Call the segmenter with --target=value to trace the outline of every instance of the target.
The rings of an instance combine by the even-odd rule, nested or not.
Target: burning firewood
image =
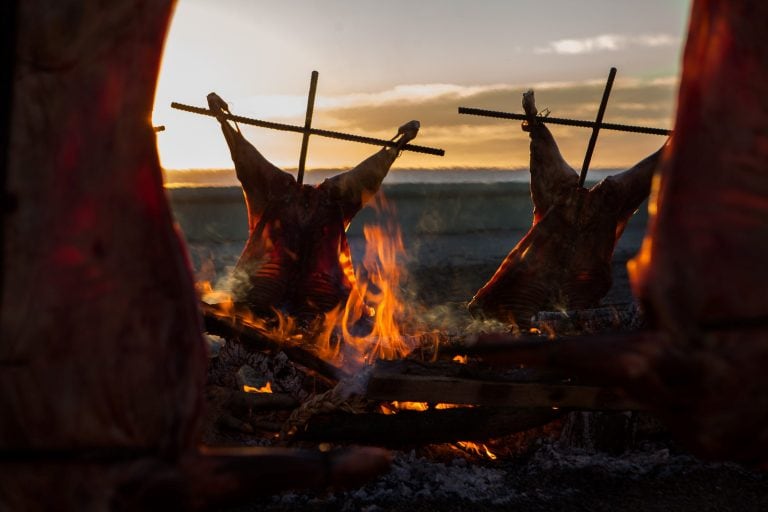
[[[292,175],[275,167],[226,120],[227,104],[213,92],[208,97],[209,109],[216,113],[232,156],[238,178],[243,188],[248,212],[249,238],[235,269],[235,302],[247,307],[257,315],[270,316],[274,308],[308,321],[345,303],[353,284],[354,274],[345,231],[354,216],[377,191],[400,150],[418,134],[419,121],[412,121],[400,127],[396,136],[398,144],[393,148],[384,148],[351,170],[333,177],[314,187],[298,183]]]
[[[131,510],[199,508],[217,502],[286,488],[358,482],[387,468],[388,454],[375,448],[327,454],[309,451],[248,449],[223,451],[199,448],[199,429],[207,361],[191,272],[164,195],[154,132],[149,122],[162,47],[173,3],[169,0],[96,2],[32,0],[9,3],[11,15],[2,23],[15,29],[2,37],[12,44],[7,54],[13,60],[3,76],[3,122],[2,187],[3,207],[0,337],[0,510]]]
[[[531,195],[534,206],[533,226],[511,251],[493,276],[476,294],[469,305],[470,309],[525,329],[531,326],[531,317],[542,310],[582,309],[595,307],[610,288],[612,280],[610,263],[616,243],[631,216],[649,193],[652,175],[659,158],[660,150],[628,170],[605,179],[587,190],[579,185],[579,175],[565,162],[549,129],[538,119],[533,90],[523,95],[523,106],[528,119],[523,124],[523,129],[531,134]]]
[[[516,362],[553,364],[624,386],[632,395],[648,404],[672,428],[680,441],[704,456],[738,460],[765,465],[768,460],[768,285],[768,145],[766,139],[768,104],[768,49],[763,32],[768,13],[767,3],[744,0],[721,2],[698,0],[694,1],[679,93],[675,134],[661,164],[659,176],[650,205],[651,222],[641,252],[629,265],[631,280],[657,330],[625,337],[507,346],[503,357]],[[478,341],[486,346],[494,341],[486,336]]]
[[[344,442],[363,443],[389,447],[401,447],[462,441],[481,441],[530,430],[550,423],[561,417],[564,413],[548,408],[514,408],[463,407],[459,408],[433,409],[421,411],[399,411],[395,414],[367,413],[356,414],[342,413],[317,415],[296,435],[296,439],[328,442]]]

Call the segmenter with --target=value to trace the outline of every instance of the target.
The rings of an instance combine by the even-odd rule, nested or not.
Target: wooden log
[[[295,408],[299,405],[298,401],[293,397],[286,393],[252,393],[220,386],[208,386],[206,390],[206,395],[209,400],[215,400],[223,404],[228,408],[240,411],[245,411],[253,409],[263,409],[286,410]]]
[[[533,319],[533,326],[537,328],[544,333],[571,334],[634,330],[644,327],[645,319],[642,309],[638,304],[633,302],[626,304],[620,304],[596,308],[561,312],[557,311],[539,311]]]
[[[185,453],[180,459],[169,459],[145,453],[128,454],[115,450],[64,452],[23,453],[18,457],[0,456],[0,482],[1,486],[0,503],[2,510],[44,511],[48,510],[97,511],[132,510],[209,510],[262,495],[266,496],[285,490],[309,487],[320,490],[328,487],[355,486],[383,472],[389,466],[390,456],[380,448],[357,448],[327,452],[277,448],[240,447],[236,448],[203,448]]]
[[[507,408],[464,407],[447,409],[433,409],[425,411],[400,411],[395,414],[366,413],[362,414],[341,413],[317,415],[310,420],[305,428],[296,434],[296,439],[311,441],[362,443],[390,447],[398,447],[449,442],[486,440],[528,430],[548,423],[560,417],[562,412],[547,408],[531,409],[527,408],[513,409]]]
[[[240,390],[219,386],[207,386],[205,394],[207,405],[205,412],[203,435],[204,442],[216,443],[218,439],[217,435],[219,430],[237,431],[250,434],[264,425],[257,425],[255,414],[262,413],[268,414],[277,410],[289,410],[298,406],[299,402],[291,396],[283,393],[248,393]]]
[[[247,348],[254,350],[266,350],[274,352],[282,351],[293,361],[315,372],[331,382],[350,377],[345,371],[329,363],[308,349],[279,338],[268,331],[247,325],[235,317],[223,317],[220,309],[213,305],[202,303],[201,310],[203,316],[205,330],[209,333],[230,339],[235,337]]]
[[[495,368],[481,361],[471,360],[466,363],[439,360],[430,362],[407,359],[400,360],[380,360],[376,362],[376,370],[392,374],[445,377],[500,382],[518,382],[559,383],[571,377],[563,373],[539,368]]]
[[[584,385],[567,382],[499,382],[478,380],[436,375],[418,375],[398,373],[386,368],[377,367],[373,370],[365,395],[369,400],[464,404],[501,407],[545,408],[554,407],[565,409],[590,410],[640,410],[640,405],[610,388]]]

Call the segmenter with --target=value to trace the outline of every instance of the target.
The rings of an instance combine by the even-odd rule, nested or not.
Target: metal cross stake
[[[303,134],[298,169],[297,181],[300,185],[303,181],[309,136],[313,135],[379,146],[396,147],[398,142],[391,140],[387,140],[344,133],[327,130],[316,129],[311,127],[318,76],[318,71],[312,71],[305,122],[304,126],[298,126],[266,121],[234,115],[228,113],[223,115],[224,118],[239,123],[277,130],[294,132]],[[220,115],[208,109],[179,103],[173,101],[170,107],[184,111],[214,117]],[[444,150],[418,145],[406,144],[400,149],[404,151],[410,151],[440,156],[444,156]]]
[[[578,183],[579,187],[583,186],[595,146],[606,108],[617,70],[615,67],[611,67],[608,78],[601,101],[595,123],[588,145]]]
[[[307,152],[312,119],[318,78],[319,75],[317,71],[312,71],[311,76],[306,113],[304,129],[302,140],[298,170],[297,182],[302,185],[305,169],[305,165]]]
[[[601,129],[627,132],[671,136],[673,130],[609,123],[602,123],[603,118],[616,73],[616,68],[611,68],[595,122],[542,116],[537,117],[538,121],[545,123],[581,127],[588,127],[593,129],[588,145],[579,179],[579,186],[583,186],[597,139],[598,134]],[[528,117],[524,114],[518,114],[496,111],[464,107],[458,107],[458,113],[488,117],[526,121]]]

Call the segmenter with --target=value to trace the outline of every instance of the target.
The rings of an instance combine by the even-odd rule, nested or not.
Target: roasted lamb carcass
[[[534,206],[533,225],[527,234],[511,251],[493,276],[476,294],[469,305],[470,309],[525,329],[529,327],[531,317],[541,310],[583,309],[597,306],[611,286],[611,260],[616,243],[631,216],[649,193],[652,175],[659,158],[660,151],[648,157],[629,170],[607,178],[588,189],[578,186],[579,176],[564,160],[550,131],[537,117],[533,91],[529,91],[523,95],[523,106],[528,119],[522,127],[531,134],[531,195]]]
[[[47,510],[80,511],[180,509],[307,484],[318,486],[350,477],[354,480],[387,462],[379,450],[326,455],[317,452],[272,450],[200,451],[198,431],[207,363],[195,292],[184,248],[176,234],[163,189],[155,137],[149,122],[162,49],[173,1],[135,1],[30,0],[6,3],[4,25],[14,29],[1,35],[12,43],[6,55],[12,60],[2,77],[2,100],[9,108],[0,110],[0,139],[2,215],[0,273],[0,510]]]
[[[419,121],[412,121],[399,128],[396,147],[382,149],[351,170],[326,180],[318,186],[300,185],[294,177],[273,165],[220,114],[219,121],[234,162],[237,176],[243,187],[248,212],[249,238],[235,269],[235,300],[259,315],[268,316],[276,309],[308,321],[346,302],[354,277],[345,231],[354,216],[377,191],[402,147],[418,134]],[[215,93],[208,96],[210,110],[224,115],[228,107]]]
[[[663,157],[650,206],[651,220],[643,247],[629,267],[634,290],[643,301],[656,330],[612,339],[573,340],[539,345],[510,346],[506,358],[521,363],[545,363],[622,386],[636,398],[645,402],[668,424],[680,441],[704,456],[768,465],[768,230],[768,43],[765,38],[768,3],[745,0],[716,1],[694,0],[684,58],[674,136]],[[480,344],[493,341],[485,337]]]

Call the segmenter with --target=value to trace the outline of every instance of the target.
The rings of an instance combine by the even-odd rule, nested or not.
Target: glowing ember
[[[481,443],[468,442],[460,441],[455,444],[463,450],[477,456],[487,458],[491,460],[497,460],[497,455],[492,452],[485,444]]]
[[[426,411],[429,407],[426,402],[399,402],[395,401],[391,403],[394,408],[400,410],[422,411]]]
[[[273,393],[271,386],[271,382],[267,382],[264,386],[258,388],[246,385],[243,386],[243,391],[250,393]]]

